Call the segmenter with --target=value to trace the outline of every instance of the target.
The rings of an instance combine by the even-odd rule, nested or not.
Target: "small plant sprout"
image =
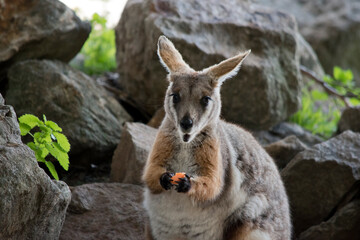
[[[54,157],[67,172],[69,165],[69,158],[68,153],[70,150],[70,144],[66,136],[62,134],[62,130],[55,122],[47,120],[45,115],[43,115],[43,122],[37,117],[30,114],[26,114],[19,117],[19,124],[22,137],[28,134],[33,137],[33,141],[27,143],[27,146],[31,148],[35,152],[35,156],[38,162],[45,163],[51,174],[57,181],[59,178],[55,167],[51,161],[46,159],[50,155]],[[33,133],[30,132],[34,127],[38,127],[40,131]]]

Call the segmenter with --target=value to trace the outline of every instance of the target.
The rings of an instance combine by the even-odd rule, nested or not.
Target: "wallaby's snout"
[[[180,125],[183,131],[185,132],[191,129],[193,125],[193,120],[188,116],[186,116],[182,118],[180,122]]]

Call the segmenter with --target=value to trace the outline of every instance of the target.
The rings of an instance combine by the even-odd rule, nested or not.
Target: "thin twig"
[[[347,107],[351,107],[351,103],[350,103],[348,98],[345,96],[339,93],[338,92],[336,89],[332,87],[321,79],[317,77],[315,73],[304,66],[302,65],[300,65],[300,67],[301,73],[310,78],[322,86],[327,93],[335,96],[341,99]]]

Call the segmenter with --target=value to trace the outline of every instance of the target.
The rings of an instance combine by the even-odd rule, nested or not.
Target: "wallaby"
[[[169,85],[164,99],[165,117],[159,129],[144,170],[143,179],[145,186],[144,205],[150,218],[146,235],[147,239],[164,240],[229,240],[288,240],[291,236],[291,227],[288,200],[281,178],[273,160],[257,142],[251,134],[240,127],[226,122],[220,119],[221,102],[220,95],[220,87],[224,80],[233,76],[237,73],[243,60],[249,55],[250,51],[240,54],[201,71],[196,71],[187,65],[171,41],[162,35],[158,42],[158,54],[161,62],[169,72],[168,77]],[[185,172],[185,176],[176,181],[172,180],[174,173]]]

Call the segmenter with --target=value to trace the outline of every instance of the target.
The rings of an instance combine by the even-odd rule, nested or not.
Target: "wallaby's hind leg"
[[[231,229],[227,232],[224,238],[224,239],[231,240],[271,240],[271,238],[268,233],[265,232],[260,229],[256,228],[252,228],[249,226],[245,225],[241,225]]]
[[[155,240],[152,235],[151,228],[151,227],[149,223],[146,223],[145,228],[145,239],[148,240]]]

